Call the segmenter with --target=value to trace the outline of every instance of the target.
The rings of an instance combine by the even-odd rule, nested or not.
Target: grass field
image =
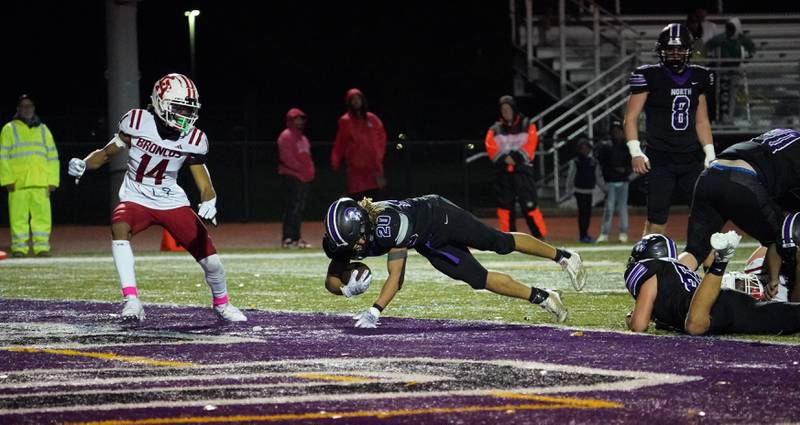
[[[372,258],[365,261],[373,270],[375,279],[368,293],[353,299],[331,296],[323,289],[323,277],[328,263],[324,255],[317,251],[258,250],[221,252],[234,304],[243,308],[286,311],[348,313],[360,311],[372,304],[386,275],[384,258]],[[506,271],[523,283],[543,287],[560,289],[570,314],[565,326],[625,330],[624,317],[633,304],[622,283],[622,275],[630,247],[620,245],[590,246],[574,246],[582,255],[590,273],[585,290],[579,294],[572,290],[567,277],[555,263],[515,254],[501,256],[491,253],[476,253],[477,258],[488,268]],[[420,255],[412,255],[409,259],[404,288],[383,315],[388,316],[424,318],[440,318],[537,323],[553,323],[553,319],[542,310],[527,303],[495,295],[485,291],[474,291],[465,284],[450,279],[436,271]],[[114,301],[120,300],[117,275],[109,252],[98,254],[44,259],[7,260],[0,262],[0,298],[17,298]],[[136,261],[137,279],[141,297],[145,303],[188,305],[208,305],[210,296],[201,270],[186,253],[139,252]],[[749,243],[740,249],[730,269],[740,270],[755,245]],[[783,337],[745,337],[759,340],[800,343],[800,336]]]

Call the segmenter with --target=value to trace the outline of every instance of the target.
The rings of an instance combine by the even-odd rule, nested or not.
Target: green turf
[[[354,299],[332,296],[322,287],[327,261],[321,252],[307,251],[250,250],[222,252],[233,303],[241,307],[292,311],[353,313],[369,307],[377,296],[386,273],[384,258],[372,258],[365,261],[373,270],[375,279],[368,293]],[[581,251],[590,273],[586,289],[579,294],[572,290],[567,277],[555,263],[518,254],[503,256],[490,253],[476,253],[477,257],[487,268],[506,271],[523,283],[543,287],[560,289],[570,313],[568,326],[624,330],[624,317],[634,304],[622,285],[622,273],[629,251],[617,245],[608,245],[609,249],[601,251],[597,246]],[[409,259],[404,287],[383,315],[404,317],[493,320],[506,322],[553,323],[553,319],[541,309],[520,300],[510,299],[483,291],[474,291],[464,283],[451,280],[435,270],[419,255],[411,255]],[[117,275],[109,253],[93,255],[24,261],[0,261],[0,298],[21,298],[120,301]],[[210,296],[201,269],[186,253],[169,254],[142,252],[137,254],[136,269],[140,295],[144,302],[171,303],[183,305],[208,305]],[[740,269],[753,248],[741,248],[730,268]],[[783,337],[746,337],[760,340],[800,343],[800,336]]]

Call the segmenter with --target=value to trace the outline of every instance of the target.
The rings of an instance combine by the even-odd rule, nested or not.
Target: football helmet
[[[736,290],[748,294],[758,301],[763,300],[764,294],[764,287],[758,275],[752,273],[728,272],[723,275],[722,280],[721,287]]]
[[[681,72],[689,62],[692,53],[693,37],[688,28],[684,25],[676,23],[671,23],[662,30],[655,45],[655,50],[659,58],[659,62],[677,72]]]
[[[163,77],[156,82],[151,95],[151,101],[155,114],[169,127],[180,131],[182,135],[187,134],[193,127],[198,117],[200,107],[198,90],[192,80],[182,74],[172,73]]]
[[[332,203],[329,208],[325,220],[325,237],[333,251],[344,249],[354,249],[357,241],[364,238],[368,229],[369,219],[367,211],[351,198],[343,197]]]
[[[663,258],[668,258],[677,260],[677,247],[673,240],[664,235],[658,234],[650,234],[643,237],[640,241],[636,243],[632,249],[631,254],[627,263],[626,268],[630,268],[635,263],[646,259]]]

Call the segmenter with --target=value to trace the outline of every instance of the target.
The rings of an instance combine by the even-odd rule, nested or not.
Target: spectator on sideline
[[[302,217],[310,185],[315,176],[315,169],[310,150],[310,143],[304,133],[307,118],[304,112],[297,108],[291,108],[286,115],[286,128],[278,137],[279,157],[278,174],[282,176],[284,189],[287,194],[287,204],[283,219],[283,231],[282,248],[306,248],[310,246],[306,241],[301,238],[301,229]]]
[[[730,71],[720,71],[720,113],[722,121],[732,122],[734,116],[738,85],[740,84],[741,76],[738,69],[743,58],[743,50],[746,51],[747,57],[752,57],[756,50],[753,41],[742,32],[740,19],[732,18],[726,22],[725,33],[715,36],[705,44],[710,56],[715,56],[721,59],[720,66],[726,68],[732,68]]]
[[[538,197],[536,184],[533,174],[533,160],[538,143],[538,137],[536,125],[518,111],[515,99],[509,95],[504,95],[499,100],[500,118],[488,129],[485,141],[485,146],[489,159],[493,162],[495,179],[494,188],[497,201],[497,212],[499,227],[502,232],[516,231],[513,215],[518,201],[533,237],[544,239],[547,235],[547,229],[542,215],[538,207]]]
[[[346,112],[338,119],[338,127],[331,156],[331,166],[334,171],[339,171],[343,159],[346,163],[347,192],[350,197],[358,201],[365,197],[376,199],[382,198],[379,193],[386,187],[383,164],[386,148],[387,136],[382,122],[376,115],[368,111],[367,101],[363,93],[358,88],[353,88],[347,91],[345,99]]]
[[[44,258],[50,255],[50,237],[52,226],[50,195],[59,185],[60,179],[58,153],[51,132],[35,112],[35,104],[28,95],[23,95],[18,98],[16,113],[11,121],[4,126],[0,135],[0,183],[9,193],[8,197],[11,239],[11,257],[23,257],[29,253],[28,237],[32,236],[33,254]]]
[[[627,207],[629,184],[629,178],[632,173],[631,157],[627,147],[623,127],[621,121],[612,121],[609,132],[610,140],[600,145],[598,151],[598,160],[607,189],[607,193],[604,207],[603,218],[600,234],[596,242],[607,242],[610,231],[615,210],[619,213],[619,242],[627,242],[628,238],[628,205]]]
[[[567,182],[567,193],[573,193],[576,199],[578,211],[579,241],[583,243],[595,243],[594,239],[590,237],[588,233],[591,217],[593,192],[596,185],[596,178],[595,174],[597,166],[597,161],[592,155],[592,144],[587,138],[580,138],[576,145],[577,155],[574,159],[570,161]]]

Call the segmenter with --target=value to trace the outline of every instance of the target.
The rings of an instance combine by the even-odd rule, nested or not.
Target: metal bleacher
[[[665,25],[671,22],[685,22],[686,15],[616,15],[588,1],[561,0],[559,5],[564,24],[547,27],[544,23],[554,19],[528,12],[531,19],[516,19],[512,6],[513,33],[512,38],[517,54],[514,64],[516,96],[550,96],[553,100],[552,105],[535,116],[543,142],[539,152],[538,167],[543,183],[540,195],[560,202],[567,198],[561,189],[566,162],[572,154],[572,141],[580,137],[596,138],[596,134],[605,134],[610,118],[621,118],[627,95],[626,75],[637,65],[657,62],[653,47],[658,34]],[[710,59],[705,65],[715,71],[718,77],[734,79],[735,95],[725,101],[729,106],[725,114],[719,114],[720,102],[714,102],[712,115],[719,118],[711,123],[714,135],[742,135],[758,133],[777,127],[797,127],[800,123],[800,14],[745,14],[734,16],[740,19],[743,32],[756,44],[756,53],[751,57],[743,58],[739,67],[723,66],[730,61]],[[707,20],[716,24],[719,32],[724,32],[724,24],[734,15],[709,15]],[[715,99],[721,99],[718,84]],[[519,0],[511,0],[519,6],[524,3]]]

